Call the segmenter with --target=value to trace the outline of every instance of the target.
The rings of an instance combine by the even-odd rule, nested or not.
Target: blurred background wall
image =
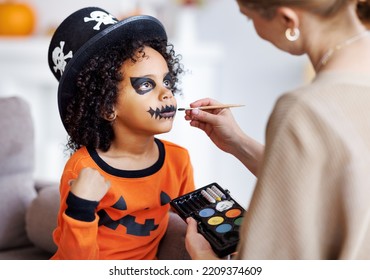
[[[63,19],[75,10],[87,6],[96,6],[104,8],[118,18],[140,13],[153,15],[159,18],[166,27],[170,40],[183,58],[183,63],[187,71],[182,83],[183,95],[178,97],[178,107],[187,106],[190,102],[203,97],[211,97],[225,103],[243,103],[246,107],[231,109],[243,130],[259,141],[264,142],[265,127],[270,113],[278,97],[284,92],[304,84],[307,80],[308,61],[306,57],[293,57],[278,50],[269,43],[260,39],[254,31],[252,23],[239,13],[236,1],[224,0],[206,0],[198,1],[194,4],[184,4],[195,1],[187,0],[53,0],[13,0],[12,3],[23,3],[31,7],[35,14],[35,26],[28,36],[0,36],[0,96],[18,95],[24,97],[31,105],[36,131],[36,164],[35,177],[50,180],[58,180],[68,156],[65,150],[66,134],[59,118],[57,107],[57,82],[50,71],[47,62],[47,50],[52,32]],[[172,132],[157,136],[175,142],[189,149],[195,171],[195,178],[198,188],[214,181],[229,190],[234,197],[247,208],[256,180],[235,158],[218,150],[202,132],[190,127],[183,119],[183,113],[178,112]],[[0,0],[0,5],[10,1]],[[0,28],[5,24],[0,18]]]

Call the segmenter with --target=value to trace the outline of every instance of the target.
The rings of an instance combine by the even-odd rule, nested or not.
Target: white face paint
[[[221,212],[225,211],[233,207],[233,206],[235,202],[231,200],[224,200],[216,204],[216,210],[217,210]]]
[[[72,51],[68,51],[70,52],[66,55],[64,54],[63,50],[65,43],[66,42],[62,41],[60,43],[60,47],[57,47],[53,50],[52,55],[52,59],[55,66],[53,68],[55,72],[60,71],[60,75],[62,75],[64,71],[66,64],[67,64],[66,59],[72,58],[73,56]]]
[[[90,13],[90,17],[85,17],[84,20],[86,22],[92,21],[96,21],[97,23],[94,27],[93,29],[96,30],[100,30],[101,23],[102,24],[107,25],[116,23],[117,21],[113,19],[113,16],[102,11],[93,11],[95,12]]]

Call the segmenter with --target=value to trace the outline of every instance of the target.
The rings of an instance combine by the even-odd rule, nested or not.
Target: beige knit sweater
[[[271,116],[267,127],[265,156],[253,197],[240,232],[241,239],[236,258],[241,259],[370,259],[370,76],[359,76],[340,73],[323,73],[316,77],[312,84],[290,93],[284,94],[278,101]]]

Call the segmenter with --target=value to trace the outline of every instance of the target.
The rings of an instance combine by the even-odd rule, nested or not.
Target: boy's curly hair
[[[173,94],[182,92],[178,89],[179,79],[179,75],[184,72],[183,67],[180,63],[181,56],[175,54],[173,45],[158,39],[147,41],[131,41],[117,44],[107,47],[88,62],[86,66],[79,74],[77,78],[77,91],[72,101],[68,106],[65,121],[68,128],[68,141],[66,146],[72,153],[83,146],[96,149],[100,149],[104,151],[108,150],[114,137],[112,122],[107,120],[107,116],[111,116],[114,112],[114,108],[118,97],[118,84],[123,80],[123,76],[120,70],[123,62],[130,58],[134,63],[140,58],[145,56],[144,49],[145,46],[151,47],[160,53],[164,58],[167,64],[174,83],[172,90]]]

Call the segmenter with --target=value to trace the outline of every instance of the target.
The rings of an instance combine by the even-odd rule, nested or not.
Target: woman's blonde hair
[[[360,17],[362,18],[366,17],[369,18],[370,0],[237,0],[240,5],[253,9],[257,11],[263,16],[267,18],[271,18],[274,14],[276,8],[280,6],[297,7],[310,11],[320,16],[325,17],[329,17],[336,14],[340,10],[349,3],[358,2],[359,12]],[[366,16],[364,13],[366,9]]]

